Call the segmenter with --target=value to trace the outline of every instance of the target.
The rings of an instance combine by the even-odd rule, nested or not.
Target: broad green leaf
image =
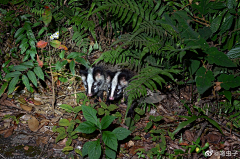
[[[26,39],[26,34],[21,34],[16,40],[15,42],[16,44],[23,40],[24,39]]]
[[[82,106],[76,106],[78,107],[74,107],[73,110],[74,113],[77,113],[82,110]]]
[[[34,71],[37,76],[44,81],[44,74],[41,68],[41,67],[38,66],[34,68]]]
[[[68,126],[67,131],[70,135],[71,133],[71,137],[72,135],[76,135],[74,134],[77,132],[73,131],[76,123],[75,122],[74,120],[71,120]]]
[[[121,127],[119,127],[117,128],[112,131],[116,136],[118,140],[122,140],[128,137],[131,133],[131,131]]]
[[[34,66],[33,61],[31,60],[23,63],[20,64],[26,66],[29,68],[35,67]]]
[[[200,65],[200,60],[190,60],[191,64],[190,63],[189,71],[191,74],[192,75],[196,72]]]
[[[186,126],[193,122],[194,121],[198,118],[198,117],[194,115],[186,121],[180,123],[176,129],[173,133],[174,134],[175,134]]]
[[[14,38],[16,38],[23,34],[23,32],[26,30],[23,28],[19,28],[16,32],[14,36]]]
[[[72,74],[75,75],[75,63],[73,59],[70,63],[70,69]]]
[[[101,121],[101,125],[102,129],[106,129],[112,122],[115,118],[114,116],[104,116]]]
[[[114,132],[107,131],[103,131],[102,135],[102,139],[105,144],[109,147],[112,147],[110,148],[114,150],[117,151],[117,145],[118,147],[117,138]]]
[[[0,96],[2,96],[2,95],[5,91],[6,87],[7,89],[8,83],[9,82],[5,82],[1,87],[0,92]]]
[[[101,147],[99,139],[95,141],[91,141],[91,143],[88,148],[88,155],[90,159],[99,159],[101,155]]]
[[[93,123],[89,121],[86,121],[82,123],[75,129],[76,132],[80,132],[89,134],[95,131],[96,129],[95,123],[94,125]]]
[[[233,21],[233,20],[235,16],[231,15],[229,15],[226,19],[221,26],[220,31],[219,35],[220,34],[225,33],[229,28],[230,30],[231,25],[232,27]]]
[[[215,19],[213,19],[211,26],[212,33],[215,33],[217,31],[221,24],[222,19],[222,15],[217,16]]]
[[[196,85],[198,90],[200,94],[202,94],[213,85],[214,77],[212,72],[211,71],[207,71],[206,73],[206,69],[203,67],[199,68],[199,69],[196,74]]]
[[[96,117],[97,111],[96,110],[90,107],[82,105],[82,109],[84,117],[86,120],[92,122],[92,123],[97,125],[97,121],[98,123],[97,119],[97,115]]]
[[[17,76],[13,78],[9,84],[8,90],[8,94],[10,94],[14,91],[15,87],[19,80],[19,76]]]
[[[46,26],[50,23],[52,19],[52,15],[51,11],[47,5],[45,8],[44,14],[43,12],[42,17],[42,18],[45,25]]]
[[[149,121],[146,126],[146,127],[143,128],[146,130],[148,130],[152,127],[153,123],[152,121]]]
[[[28,67],[23,65],[18,65],[13,67],[12,67],[10,71],[24,71],[28,69]]]
[[[65,110],[70,113],[74,110],[73,109],[70,105],[66,104],[62,104],[61,106],[60,104],[60,108],[61,108]]]
[[[58,40],[52,40],[51,42],[50,40],[50,45],[55,48],[59,48],[61,44],[62,43]]]
[[[141,115],[145,114],[145,111],[139,108],[135,108],[134,110],[137,114]]]
[[[13,77],[17,77],[22,74],[20,71],[16,71],[14,72],[9,73],[3,78],[6,79]]]
[[[103,115],[105,112],[106,111],[102,108],[98,108],[97,111],[99,115]]]
[[[59,122],[59,126],[69,126],[70,123],[69,122],[67,119],[61,119]]]
[[[110,104],[107,108],[109,111],[113,111],[119,107],[114,104]]]
[[[32,30],[30,24],[28,23],[24,23],[23,28],[27,31]]]
[[[47,27],[42,27],[38,33],[38,37],[39,36],[46,30],[47,30]]]
[[[26,75],[22,75],[22,80],[28,91],[29,90],[30,92],[30,87],[29,80]]]
[[[235,78],[234,79],[234,75],[221,74],[218,78],[218,82],[224,82],[222,83],[221,83],[221,87],[225,89],[225,90],[229,90],[231,88],[235,88],[240,86],[240,76],[238,76]]]
[[[105,153],[107,156],[108,157],[112,159],[115,159],[116,157],[116,151],[113,150],[107,146],[105,148]]]
[[[26,53],[24,52],[28,49],[29,45],[27,42],[21,49],[21,54]]]
[[[55,140],[56,143],[61,140],[67,137],[67,134],[65,133],[59,133],[59,134],[56,138],[56,142]]]
[[[35,72],[29,71],[28,70],[27,75],[28,77],[35,86],[37,87],[37,82],[36,75],[33,73]]]
[[[237,47],[232,49],[227,53],[227,55],[230,59],[231,58],[239,58],[240,56],[240,47]]]
[[[83,146],[82,153],[83,156],[82,157],[86,156],[88,153],[89,146],[92,144],[92,141],[90,141],[86,142]]]

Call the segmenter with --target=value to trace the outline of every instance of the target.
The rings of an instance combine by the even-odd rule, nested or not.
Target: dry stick
[[[54,109],[55,99],[55,91],[54,84],[54,80],[52,72],[51,63],[52,58],[51,57],[51,53],[50,56],[50,61],[49,59],[50,62],[49,63],[51,76],[52,82],[52,90],[53,92],[52,97],[53,95],[52,102],[52,109],[54,115],[54,111],[55,107]]]

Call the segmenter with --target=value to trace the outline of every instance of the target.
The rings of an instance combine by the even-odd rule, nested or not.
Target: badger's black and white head
[[[123,71],[113,72],[109,71],[107,72],[107,76],[106,81],[108,89],[107,92],[109,101],[110,100],[115,100],[123,97],[123,94],[124,90],[128,85],[129,81],[131,78],[130,72],[126,70],[121,70]]]
[[[105,83],[105,78],[103,69],[100,67],[94,67],[83,71],[80,71],[80,73],[84,86],[85,87],[87,96],[92,96],[96,95],[99,91],[100,90],[101,90]]]

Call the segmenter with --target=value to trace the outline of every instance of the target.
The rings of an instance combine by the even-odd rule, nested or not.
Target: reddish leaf
[[[39,58],[38,53],[37,55],[37,60],[38,64],[42,69],[43,63]]]
[[[62,49],[66,51],[69,49],[64,45],[61,45],[60,44],[59,49]]]
[[[36,47],[38,48],[42,48],[46,47],[46,46],[48,42],[42,41],[42,40],[38,42],[37,43]]]

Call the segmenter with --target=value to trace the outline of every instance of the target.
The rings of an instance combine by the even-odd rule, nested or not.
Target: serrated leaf
[[[73,107],[73,112],[76,113],[77,113],[82,110],[82,106],[78,106],[74,108]]]
[[[88,155],[90,159],[99,159],[101,155],[101,146],[99,140],[99,139],[95,141],[93,141],[89,144],[88,151]]]
[[[113,150],[117,151],[117,146],[118,146],[117,142],[117,138],[114,132],[107,131],[103,131],[102,139],[103,141],[107,146],[112,148]]]
[[[112,131],[116,136],[118,140],[122,140],[128,137],[131,133],[131,131],[121,127],[119,127],[117,128]]]
[[[108,157],[112,159],[115,159],[116,157],[116,151],[113,150],[107,146],[105,148],[105,153],[107,156]]]
[[[208,53],[208,56],[206,58],[210,64],[215,64],[220,66],[231,67],[236,67],[236,63],[235,65],[224,53],[217,50],[217,48],[213,47],[209,49],[207,53]]]
[[[104,116],[101,121],[101,125],[102,129],[106,129],[113,121],[115,118],[114,116],[110,116],[106,115],[108,116]]]
[[[99,115],[103,115],[105,112],[106,111],[102,108],[98,108],[97,111]]]
[[[95,123],[94,125],[93,123],[89,121],[86,121],[82,123],[75,129],[76,132],[80,132],[89,134],[95,131],[96,129]]]
[[[96,117],[97,111],[96,110],[90,107],[89,107],[82,105],[82,108],[83,114],[86,120],[92,122],[92,123],[97,125],[98,120],[97,119],[97,115]]]
[[[33,84],[37,87],[37,82],[36,75],[33,73],[35,72],[29,71],[28,70],[27,75],[28,77]]]
[[[206,69],[203,67],[202,67],[197,71],[196,76],[196,82],[197,88],[200,94],[202,94],[213,85],[214,77],[212,71],[207,71],[206,73]]]

